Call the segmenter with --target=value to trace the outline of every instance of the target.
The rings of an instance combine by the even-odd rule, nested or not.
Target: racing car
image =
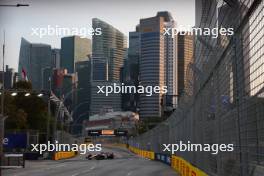
[[[98,160],[110,159],[114,159],[114,154],[113,153],[105,152],[100,152],[102,153],[94,154],[95,155],[89,154],[87,155],[86,159],[91,160],[93,159]]]

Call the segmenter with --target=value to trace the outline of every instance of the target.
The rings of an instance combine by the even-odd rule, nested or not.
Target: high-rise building
[[[107,58],[99,57],[92,57],[91,61],[92,71],[92,80],[99,81],[107,81],[108,79],[108,60]]]
[[[61,58],[60,62],[61,68],[64,68],[68,70],[68,73],[74,73],[75,71],[75,63],[79,61],[84,61],[86,60],[88,55],[91,55],[91,40],[86,38],[82,38],[78,36],[71,36],[69,37],[65,37],[61,39]]]
[[[42,70],[42,83],[41,87],[42,85],[41,89],[44,90],[48,90],[52,87],[51,84],[53,83],[49,81],[52,81],[52,76],[53,68],[51,67],[47,67],[43,69]]]
[[[60,55],[60,51],[61,53],[60,49],[52,49],[52,56],[53,68],[57,68],[56,69],[60,68],[60,58],[61,60]]]
[[[92,21],[92,25],[94,29],[97,28],[101,28],[102,34],[100,35],[93,35],[92,39],[93,43],[92,48],[92,56],[91,60],[92,66],[91,98],[90,110],[90,114],[94,114],[99,113],[104,109],[112,109],[112,111],[121,111],[121,93],[117,94],[113,93],[107,96],[104,94],[98,94],[98,86],[104,86],[111,85],[114,83],[120,83],[120,76],[121,68],[123,67],[126,54],[126,50],[127,44],[126,38],[124,34],[109,24],[99,19],[95,18]]]
[[[145,87],[148,86],[159,86],[161,87],[165,85],[164,74],[164,41],[163,30],[165,19],[162,17],[156,16],[151,18],[141,19],[140,21],[141,43],[141,54],[139,63],[140,67],[140,84]],[[140,118],[153,117],[162,117],[162,100],[163,94],[154,94],[151,96],[147,96],[144,94],[140,94]]]
[[[120,71],[124,64],[125,56],[126,58],[126,53],[127,49],[125,48],[121,49],[115,48],[111,48],[110,51],[110,55],[108,67],[108,79],[111,81],[115,81],[120,80]]]
[[[52,88],[53,94],[54,92],[56,96],[64,99],[64,103],[68,108],[69,110],[76,105],[78,98],[78,77],[77,73],[69,73],[68,74],[67,69],[53,69],[52,72],[53,72],[52,79]]]
[[[167,87],[168,92],[164,98],[164,111],[171,111],[177,107],[178,99],[178,76],[177,71],[178,67],[177,60],[177,52],[178,54],[177,47],[177,36],[169,35],[165,35],[164,38],[164,61],[165,71],[165,84]],[[163,17],[165,20],[164,24],[164,28],[168,29],[172,29],[176,27],[176,23],[170,13],[165,11],[166,12],[158,12],[157,16]]]
[[[65,105],[71,110],[76,104],[77,106],[77,98],[78,92],[77,88],[78,84],[78,75],[75,73],[66,73],[68,74],[64,74],[63,79],[62,90],[61,88],[60,95],[65,98],[64,99]]]
[[[76,71],[78,75],[78,87],[82,88],[86,88],[89,87],[89,84],[91,80],[91,63],[89,59],[88,61],[84,61],[76,62]]]
[[[9,67],[7,64],[6,67],[4,74],[4,79],[5,89],[9,89],[13,88],[13,86],[16,81],[16,77],[17,73],[15,73],[13,68],[9,68]],[[0,71],[0,81],[2,87],[2,77],[3,71]]]
[[[63,77],[65,73],[66,75],[66,69],[54,69],[53,72],[53,79],[52,77],[53,83],[52,81],[53,85],[52,87],[53,91],[57,89],[57,90],[61,88],[62,88],[63,81]]]
[[[22,70],[24,70],[29,81],[31,81],[33,89],[42,89],[43,85],[43,72],[44,72],[46,68],[50,68],[52,66],[51,47],[50,45],[44,44],[37,44],[31,43],[26,40],[22,37],[21,43],[19,59],[19,66],[18,70],[20,75],[20,80],[22,77]]]
[[[134,31],[136,32],[129,32],[129,40],[128,57],[128,69],[129,75],[131,80],[136,81],[138,81],[139,70],[139,66],[140,50],[140,32],[138,31]]]
[[[104,81],[92,81],[91,84],[91,100],[90,111],[90,115],[98,114],[107,109],[113,111],[121,111],[121,94],[115,93],[109,93],[107,97],[104,93],[98,93],[98,86],[102,87],[103,86],[113,86],[113,83],[116,83],[117,85],[121,85],[119,81],[114,82]]]
[[[122,71],[122,77],[121,82],[128,86],[138,86],[139,82],[138,78],[139,76],[139,68],[140,48],[140,33],[138,27],[137,27],[136,31],[132,32],[129,32],[129,42],[128,55],[123,68]],[[126,111],[132,111],[137,112],[139,103],[139,94],[135,93],[136,94],[122,94],[122,109]]]
[[[188,76],[188,68],[193,62],[193,35],[187,35],[189,34],[184,35],[178,34],[177,50],[178,56],[177,55],[178,61],[178,73],[177,71],[178,79],[178,94],[180,98],[184,93],[192,94],[192,87],[191,89],[188,85],[188,81],[191,79]]]
[[[89,106],[91,101],[90,97],[90,93],[91,69],[91,64],[89,59],[88,61],[84,61],[76,62],[76,70],[78,77],[78,93],[77,91],[78,96],[76,110],[76,112],[74,112],[74,117],[72,117],[76,119],[80,114],[86,113],[89,109]],[[81,120],[83,119],[79,119],[79,122],[83,121]],[[77,107],[78,105],[78,109]]]
[[[129,44],[128,55],[132,57],[133,56],[137,56],[139,57],[140,51],[140,32],[138,31],[132,31],[134,32],[129,32]],[[131,57],[131,62],[139,63],[138,62],[138,60],[139,58],[134,59],[132,58]]]
[[[161,117],[163,113],[165,103],[165,108],[169,107],[175,107],[177,102],[177,71],[176,38],[173,36],[167,36],[163,35],[164,29],[167,28],[173,28],[175,24],[174,20],[169,12],[163,11],[165,12],[158,12],[156,16],[140,20],[139,32],[141,33],[140,40],[140,46],[141,50],[140,53],[139,66],[140,70],[139,72],[140,84],[144,86],[161,86],[159,87],[167,86],[168,91],[166,95],[160,94],[154,94],[151,96],[146,96],[143,94],[140,95],[140,118],[151,117]]]
[[[103,72],[104,73],[108,72],[106,78],[107,76],[107,80],[111,81],[115,81],[120,80],[120,70],[123,65],[127,44],[126,38],[124,34],[109,24],[95,17],[92,21],[92,25],[94,29],[97,28],[101,28],[102,34],[100,35],[93,35],[92,39],[93,43],[92,48],[92,59],[95,58],[103,58],[107,64],[107,71]],[[97,75],[92,74],[95,78]],[[98,76],[100,78],[106,76]],[[95,62],[91,61],[93,62],[91,63],[97,63]]]

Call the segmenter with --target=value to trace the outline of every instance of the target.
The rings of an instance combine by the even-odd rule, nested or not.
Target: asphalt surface
[[[85,159],[85,155],[81,155],[71,159],[56,161],[50,161],[46,160],[38,161],[26,161],[26,167],[19,169],[4,169],[3,176],[177,176],[176,172],[172,170],[170,166],[156,161],[153,161],[137,156],[125,149],[114,147],[106,147],[108,148],[103,148],[103,152],[113,152],[116,158],[112,160],[89,160]]]

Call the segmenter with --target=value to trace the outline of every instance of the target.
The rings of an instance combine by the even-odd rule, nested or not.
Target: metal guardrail
[[[4,169],[17,168],[24,168],[25,166],[25,162],[24,155],[19,153],[20,154],[14,153],[7,153],[9,154],[4,154],[4,158],[2,166],[0,166],[0,167]]]

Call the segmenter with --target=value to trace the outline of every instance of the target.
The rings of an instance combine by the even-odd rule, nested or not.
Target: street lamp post
[[[4,116],[4,92],[5,94],[4,85],[4,80],[5,76],[4,72],[5,62],[4,63],[5,57],[5,30],[4,32],[4,36],[3,51],[3,55],[2,68],[3,66],[2,73],[2,84],[1,101],[1,107],[0,124],[0,176],[2,176],[2,164],[4,156],[3,153],[3,147],[4,129],[4,122],[7,117],[8,116]],[[0,7],[16,7],[29,6],[29,4],[24,4],[8,5],[9,4],[1,5],[0,3]]]
[[[41,79],[42,81],[41,86],[43,91],[44,89],[44,72],[46,69],[50,69],[50,76],[48,81],[49,83],[49,90],[48,105],[48,115],[47,122],[46,126],[47,126],[46,142],[47,144],[49,140],[50,126],[51,108],[50,110],[51,106],[51,99],[50,101],[52,87],[51,86],[51,81],[52,71],[52,67],[50,66],[46,66],[48,67],[41,68]]]
[[[49,93],[48,97],[49,95],[48,100],[48,111],[47,126],[47,134],[46,140],[47,144],[49,140],[50,129],[50,125],[51,111],[51,78],[49,78]]]
[[[1,107],[0,124],[0,143],[1,141],[0,148],[0,176],[2,175],[2,165],[4,157],[3,152],[3,146],[4,130],[4,122],[7,117],[5,116],[4,115],[4,102],[5,86],[5,67],[4,69],[5,65],[5,30],[4,33],[4,38],[3,49],[3,53],[2,70],[2,84],[1,101]]]

